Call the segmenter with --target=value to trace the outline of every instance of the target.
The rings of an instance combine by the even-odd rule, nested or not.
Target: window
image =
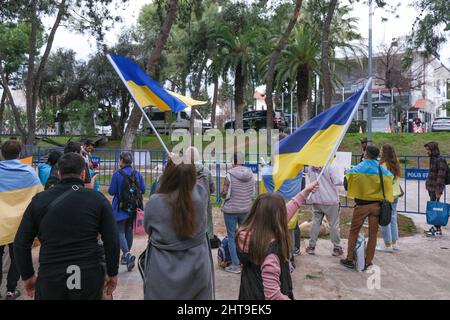
[[[378,106],[374,104],[373,107],[372,114],[373,118],[385,118],[386,114],[386,108],[382,107],[378,107]]]
[[[164,112],[152,112],[150,116],[151,120],[158,121],[163,121],[165,120],[165,116]]]
[[[190,120],[190,118],[188,114],[186,112],[182,111],[180,114],[181,119]]]

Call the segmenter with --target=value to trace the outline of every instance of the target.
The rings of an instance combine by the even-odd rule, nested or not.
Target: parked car
[[[169,125],[165,120],[165,112],[160,110],[156,108],[152,108],[151,111],[146,109],[146,111],[156,130],[161,133],[169,133],[169,129],[175,130],[178,129],[182,129],[189,130],[190,126],[191,109],[189,108],[177,113],[173,113],[173,117],[174,121]],[[205,119],[198,114],[197,113],[194,125],[197,128],[202,128],[203,133],[204,132],[212,128],[211,122]]]
[[[257,130],[265,129],[267,125],[267,110],[260,110],[258,111],[249,111],[243,113],[243,130],[253,129]],[[288,126],[285,116],[280,112],[276,111],[274,119],[274,128],[284,132]],[[229,121],[225,123],[225,129],[235,129],[235,120]]]
[[[435,118],[435,119],[432,124],[431,131],[434,132],[446,131],[450,131],[450,117],[438,117],[440,118]]]

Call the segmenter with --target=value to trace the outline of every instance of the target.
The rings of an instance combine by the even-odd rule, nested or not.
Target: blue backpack
[[[231,257],[228,245],[228,237],[225,237],[221,242],[221,244],[219,248],[218,247],[217,258],[219,267],[225,268],[231,264]]]

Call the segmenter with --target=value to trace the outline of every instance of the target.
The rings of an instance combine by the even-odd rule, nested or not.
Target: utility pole
[[[372,70],[372,53],[373,55],[372,48],[372,23],[373,11],[372,0],[369,0],[369,34],[368,38],[369,42],[369,46],[368,69],[368,78],[371,79],[373,71]],[[372,82],[370,82],[368,89],[368,99],[367,122],[367,137],[370,145],[371,143],[372,145]]]

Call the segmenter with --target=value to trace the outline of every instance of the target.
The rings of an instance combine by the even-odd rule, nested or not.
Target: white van
[[[182,111],[177,113],[173,113],[173,117],[174,121],[170,124],[165,121],[165,112],[160,110],[156,108],[147,108],[146,112],[153,124],[156,130],[160,133],[168,134],[171,130],[182,129],[189,130],[190,126],[191,108],[187,108]],[[195,118],[195,122],[194,124],[195,128],[202,128],[203,132],[207,130],[212,128],[211,122],[205,119],[198,113],[196,113]],[[151,131],[150,126],[146,125],[150,133]]]

